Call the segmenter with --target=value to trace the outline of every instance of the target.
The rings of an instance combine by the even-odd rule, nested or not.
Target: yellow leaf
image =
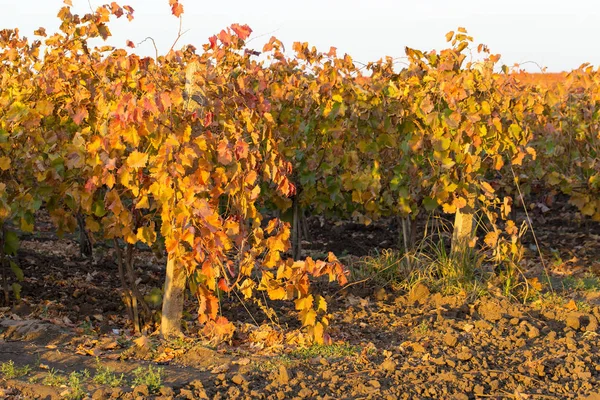
[[[11,164],[11,159],[5,156],[1,157],[0,158],[0,169],[2,169],[4,171],[8,170],[10,168]]]
[[[284,287],[283,286],[279,286],[274,288],[269,288],[267,291],[268,295],[271,300],[282,300],[286,299],[287,295],[287,293]]]
[[[137,201],[136,205],[136,209],[145,209],[149,208],[149,205],[148,196],[144,195]]]
[[[295,300],[295,304],[296,310],[303,310],[307,309],[312,308],[313,302],[314,299],[312,295],[309,294],[308,296],[299,298],[300,299]]]
[[[314,325],[313,332],[313,338],[316,344],[323,344],[324,342],[324,333],[325,333],[323,324],[319,322],[318,322]]]
[[[133,151],[127,158],[126,164],[131,168],[141,168],[145,167],[148,161],[148,154],[136,151]]]
[[[327,311],[327,303],[324,297],[317,295],[315,298],[315,309],[319,312],[326,313]]]
[[[115,183],[115,177],[113,173],[110,173],[106,175],[104,184],[105,183],[110,189],[112,189]]]
[[[493,194],[495,191],[493,187],[488,183],[483,181],[483,182],[480,183],[481,187],[483,188],[486,193]]]
[[[498,239],[498,233],[495,231],[491,231],[486,234],[484,241],[488,246],[492,248],[496,246]]]
[[[491,109],[490,105],[487,101],[483,101],[481,104],[481,111],[483,115],[490,115],[491,113]]]
[[[267,112],[266,111],[263,115],[266,120],[271,123],[274,123],[274,120],[271,113]]]
[[[453,204],[444,203],[442,206],[444,212],[447,213],[452,214],[456,212],[456,206]]]
[[[300,318],[302,322],[303,326],[315,326],[316,320],[316,312],[312,309],[307,309],[300,312]]]
[[[145,226],[138,229],[137,234],[136,236],[138,240],[148,245],[152,245],[155,242],[156,238],[156,232],[154,227],[154,223],[152,223],[151,226]]]
[[[248,299],[252,298],[253,292],[254,287],[256,286],[255,282],[250,279],[245,279],[240,286],[239,289],[242,293],[246,299]]]
[[[86,223],[86,227],[89,231],[94,232],[99,232],[101,227],[100,226],[100,225],[96,220],[91,217],[87,217],[85,221]]]

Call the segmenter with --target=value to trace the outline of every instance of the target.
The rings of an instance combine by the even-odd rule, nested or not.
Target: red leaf
[[[216,35],[214,35],[209,38],[210,46],[210,48],[214,50],[217,46],[217,39]]]
[[[127,46],[131,48],[135,48],[135,44],[130,40],[127,40],[126,43]]]
[[[240,39],[244,40],[248,38],[252,31],[252,29],[247,25],[240,25],[236,23],[231,25],[231,28]]]
[[[204,127],[207,127],[211,125],[213,120],[213,113],[211,112],[207,112],[207,113],[204,120]]]

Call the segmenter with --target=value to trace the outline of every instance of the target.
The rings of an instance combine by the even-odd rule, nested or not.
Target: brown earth
[[[48,399],[67,398],[75,392],[74,384],[62,381],[48,386],[48,375],[68,377],[72,372],[89,371],[81,386],[80,398],[163,399],[241,398],[286,399],[290,398],[369,399],[421,398],[444,399],[506,398],[521,399],[600,398],[600,329],[600,286],[593,275],[598,265],[598,224],[579,222],[569,206],[555,206],[551,213],[534,210],[537,237],[555,286],[555,293],[549,291],[524,304],[506,298],[491,284],[479,295],[468,293],[442,295],[419,283],[407,293],[374,286],[368,282],[345,289],[319,284],[318,288],[326,294],[332,316],[331,345],[304,348],[289,344],[299,326],[292,304],[272,303],[280,319],[271,322],[257,304],[245,304],[234,298],[223,300],[223,314],[236,322],[237,331],[230,342],[216,345],[198,334],[199,327],[194,321],[194,303],[188,303],[187,331],[189,338],[164,343],[151,332],[139,339],[127,327],[112,250],[98,245],[93,260],[81,259],[76,243],[68,238],[59,240],[43,233],[24,241],[17,260],[25,275],[21,303],[0,309],[0,364],[32,367],[27,375],[14,379],[0,379],[0,398],[17,399],[41,398]],[[394,226],[384,221],[366,228],[352,223],[339,224],[310,220],[311,239],[305,243],[306,253],[315,256],[331,250],[340,255],[359,256],[396,244]],[[161,285],[163,278],[161,264],[148,252],[141,251],[136,260],[142,292],[147,293]],[[164,368],[160,389],[132,383],[135,369]],[[110,368],[117,375],[124,374],[124,381],[116,388],[92,382],[100,366]],[[531,236],[527,239],[529,275],[540,274],[540,263]]]

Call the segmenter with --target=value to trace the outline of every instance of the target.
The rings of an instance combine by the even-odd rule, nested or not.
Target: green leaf
[[[22,231],[29,233],[33,232],[34,226],[34,222],[35,222],[33,213],[29,211],[25,212],[24,212],[20,220],[20,226]]]
[[[15,298],[18,300],[22,299],[21,298],[21,291],[22,287],[21,285],[17,283],[14,283],[11,285]]]
[[[15,262],[11,261],[10,262],[10,267],[15,276],[19,282],[23,281],[24,277],[24,274],[22,270]]]
[[[425,197],[423,200],[423,205],[427,211],[433,211],[437,209],[439,205],[438,206],[438,202],[434,199],[429,197]]]
[[[8,255],[16,255],[20,245],[19,239],[16,233],[12,231],[7,231],[6,233],[5,231],[4,244],[4,253]]]
[[[149,305],[153,307],[159,307],[162,302],[163,295],[162,294],[162,290],[159,288],[154,287],[148,294],[144,296],[144,298]]]
[[[97,200],[93,203],[92,207],[92,211],[96,217],[102,217],[107,214],[106,213],[105,204],[103,200]]]

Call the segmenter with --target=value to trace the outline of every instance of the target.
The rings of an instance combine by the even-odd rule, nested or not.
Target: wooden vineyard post
[[[185,271],[181,266],[177,264],[173,256],[170,255],[167,262],[165,285],[161,321],[161,335],[165,338],[182,335],[181,328],[181,322],[183,313],[184,297],[186,281],[186,276]]]
[[[292,234],[292,256],[294,260],[298,260],[301,256],[301,242],[302,238],[300,226],[301,222],[301,216],[299,204],[298,196],[295,196],[293,202],[293,211]]]
[[[165,338],[182,335],[181,327],[181,323],[183,312],[186,283],[186,273],[183,267],[177,263],[173,255],[169,254],[167,262],[161,320],[161,335]],[[185,86],[184,97],[187,102],[186,107],[188,111],[193,112],[195,109],[205,105],[205,99],[200,95],[195,94],[197,91],[195,84],[194,74],[198,71],[199,65],[197,61],[187,65],[185,72]]]
[[[467,194],[467,205],[460,209],[456,209],[451,248],[452,255],[455,256],[464,254],[467,250],[470,242],[473,238],[475,233],[475,213],[476,193],[475,189]]]

